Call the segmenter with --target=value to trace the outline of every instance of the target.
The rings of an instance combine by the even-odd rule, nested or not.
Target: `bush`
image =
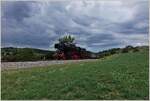
[[[18,50],[16,55],[15,56],[17,61],[28,61],[35,60],[35,58],[32,50],[22,49],[23,50]]]
[[[128,53],[130,51],[126,48],[124,48],[123,50],[122,48],[122,53]]]
[[[133,46],[130,45],[126,46],[126,47],[122,49],[122,53],[126,53],[131,51],[135,48]]]
[[[133,50],[133,52],[138,52],[139,50],[139,49],[135,47]]]

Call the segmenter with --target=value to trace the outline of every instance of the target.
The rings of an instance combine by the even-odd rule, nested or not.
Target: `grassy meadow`
[[[140,52],[130,53],[116,54],[108,57],[91,62],[70,63],[61,65],[54,65],[42,68],[42,67],[24,69],[8,70],[3,70],[1,73],[1,97],[3,100],[14,99],[12,100],[19,99],[26,99],[26,100],[30,99],[34,100],[39,99],[52,99],[50,100],[59,99],[71,99],[78,100],[76,99],[84,100],[88,99],[92,100],[101,99],[99,100],[106,99],[112,100],[114,99],[119,100],[123,99],[124,100],[132,99],[136,100],[140,100],[149,99],[149,61],[148,52],[149,51],[145,50]]]

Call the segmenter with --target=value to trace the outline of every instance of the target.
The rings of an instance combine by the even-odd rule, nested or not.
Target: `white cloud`
[[[123,6],[123,2],[118,0],[119,1],[108,1],[110,2],[106,1],[73,1],[66,6],[67,9],[69,13],[70,13],[75,16],[82,16],[84,15],[97,18],[100,18],[107,21],[114,22],[118,23],[128,21],[134,18],[134,14],[135,10],[134,8],[129,8],[128,6],[124,5]]]

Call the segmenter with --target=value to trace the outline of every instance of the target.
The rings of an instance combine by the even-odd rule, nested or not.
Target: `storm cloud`
[[[2,15],[1,19],[2,23],[1,43],[2,47],[6,47],[10,46],[17,47],[29,47],[45,49],[54,50],[53,45],[57,42],[58,38],[70,33],[72,35],[76,38],[76,44],[89,50],[97,52],[106,49],[117,47],[123,47],[127,45],[131,45],[135,46],[140,45],[148,45],[149,13],[148,0],[122,0],[98,1],[94,0],[90,1],[81,0],[75,1],[69,1],[64,1],[2,1],[1,6],[2,4]]]

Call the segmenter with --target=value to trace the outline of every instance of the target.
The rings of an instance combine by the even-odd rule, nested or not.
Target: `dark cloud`
[[[2,10],[3,16],[1,16],[9,20],[10,19],[14,19],[20,21],[25,17],[29,17],[30,15],[30,10],[31,12],[30,6],[30,2],[20,1],[14,2],[16,1],[2,1]]]
[[[121,47],[129,44],[134,45],[144,45],[148,44],[148,33],[149,23],[148,25],[149,15],[148,0],[139,0],[125,1],[120,0],[116,1],[111,1],[107,2],[103,1],[50,1],[52,2],[40,1],[35,2],[27,1],[3,1],[2,4],[2,46],[30,47],[40,48],[47,49],[51,48],[52,50],[54,44],[58,38],[63,36],[68,33],[76,37],[76,41],[77,45],[88,49],[92,51],[97,51],[117,47]]]

